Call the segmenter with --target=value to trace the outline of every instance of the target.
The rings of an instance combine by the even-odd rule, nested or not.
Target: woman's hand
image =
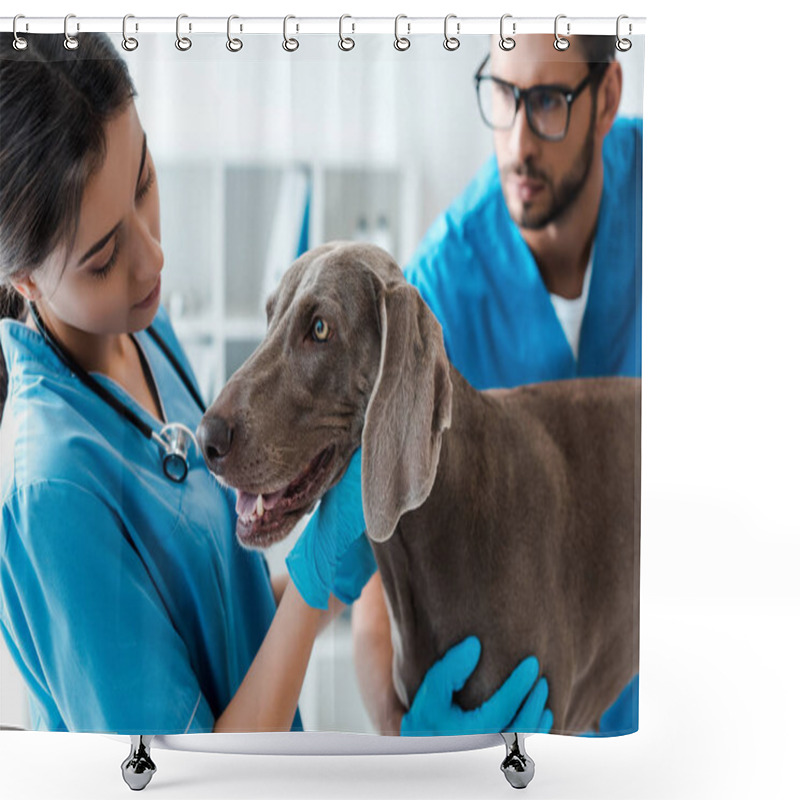
[[[326,609],[331,591],[344,602],[351,603],[358,597],[363,587],[375,571],[376,566],[371,547],[364,534],[365,526],[361,494],[361,449],[359,448],[353,455],[341,480],[323,496],[319,506],[287,558],[287,568],[295,585],[306,602],[312,607]]]
[[[549,688],[545,677],[538,680],[539,664],[534,656],[524,659],[492,697],[476,710],[463,711],[454,700],[452,695],[462,688],[476,667],[480,654],[480,641],[472,636],[455,645],[429,669],[413,700],[410,710],[402,718],[400,735],[452,735],[506,731],[519,732],[548,732],[553,724],[552,712],[545,708]]]

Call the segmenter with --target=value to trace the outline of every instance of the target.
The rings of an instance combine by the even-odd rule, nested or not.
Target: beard
[[[557,185],[550,175],[535,165],[529,157],[524,162],[504,165],[502,169],[502,185],[507,207],[513,220],[520,228],[528,230],[540,230],[559,218],[575,201],[582,191],[587,181],[594,156],[594,127],[596,112],[594,97],[592,107],[591,122],[579,154],[562,180]],[[521,202],[519,212],[510,205],[505,182],[510,174],[543,182],[551,198],[550,203],[543,209],[535,210],[532,203]]]

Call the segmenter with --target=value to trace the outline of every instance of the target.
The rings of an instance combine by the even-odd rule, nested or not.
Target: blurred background
[[[384,247],[404,267],[431,223],[459,194],[492,151],[492,134],[480,119],[472,77],[491,46],[489,36],[463,36],[458,51],[445,52],[440,36],[412,37],[413,45],[407,52],[396,52],[390,36],[356,36],[356,48],[343,54],[330,37],[301,36],[299,50],[286,54],[275,37],[249,36],[241,52],[230,54],[219,37],[195,37],[190,51],[178,52],[173,34],[149,35],[137,52],[125,53],[138,94],[136,104],[158,172],[165,268],[162,274],[162,299],[195,371],[207,403],[261,341],[266,329],[265,300],[292,261],[305,250],[334,239],[367,240]],[[353,668],[348,610],[317,639],[299,705],[306,730],[374,732],[360,699]],[[3,645],[0,707],[3,724],[28,727],[25,687]],[[631,51],[618,55],[624,74],[621,116],[642,116],[643,37],[635,37]],[[273,574],[285,572],[284,560],[301,529],[265,554]]]

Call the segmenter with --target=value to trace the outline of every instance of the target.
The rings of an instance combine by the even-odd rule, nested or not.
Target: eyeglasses
[[[589,64],[590,72],[573,90],[556,85],[536,85],[525,89],[490,75],[480,74],[489,60],[488,54],[474,76],[481,115],[485,123],[494,130],[509,130],[513,127],[520,104],[524,103],[527,122],[534,134],[548,141],[562,141],[566,135],[569,123],[572,104],[591,81],[594,75],[599,72],[604,73],[609,63]]]

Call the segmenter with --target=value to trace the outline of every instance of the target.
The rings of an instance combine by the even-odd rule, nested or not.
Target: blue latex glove
[[[327,609],[329,596],[332,591],[345,602],[351,602],[359,596],[363,587],[375,571],[376,567],[370,546],[364,534],[366,528],[361,497],[361,449],[359,448],[353,455],[341,480],[324,495],[317,509],[286,559],[288,572],[301,595],[311,607]]]
[[[553,724],[552,712],[545,708],[549,687],[545,678],[538,680],[539,666],[536,658],[530,657],[523,660],[496,693],[477,709],[465,712],[453,701],[453,694],[462,688],[478,663],[481,647],[478,639],[472,635],[454,646],[429,669],[415,696],[410,709],[403,717],[401,723],[401,735],[457,735],[508,731],[521,733],[548,732]]]
[[[615,736],[633,733],[638,730],[638,713],[639,679],[638,673],[625,688],[615,701],[601,716],[598,731],[587,731],[580,735],[584,737],[596,737]]]
[[[370,578],[377,570],[377,566],[372,547],[365,533],[353,542],[340,560],[334,581],[333,592],[338,599],[347,605],[351,605],[359,598],[364,587]]]

